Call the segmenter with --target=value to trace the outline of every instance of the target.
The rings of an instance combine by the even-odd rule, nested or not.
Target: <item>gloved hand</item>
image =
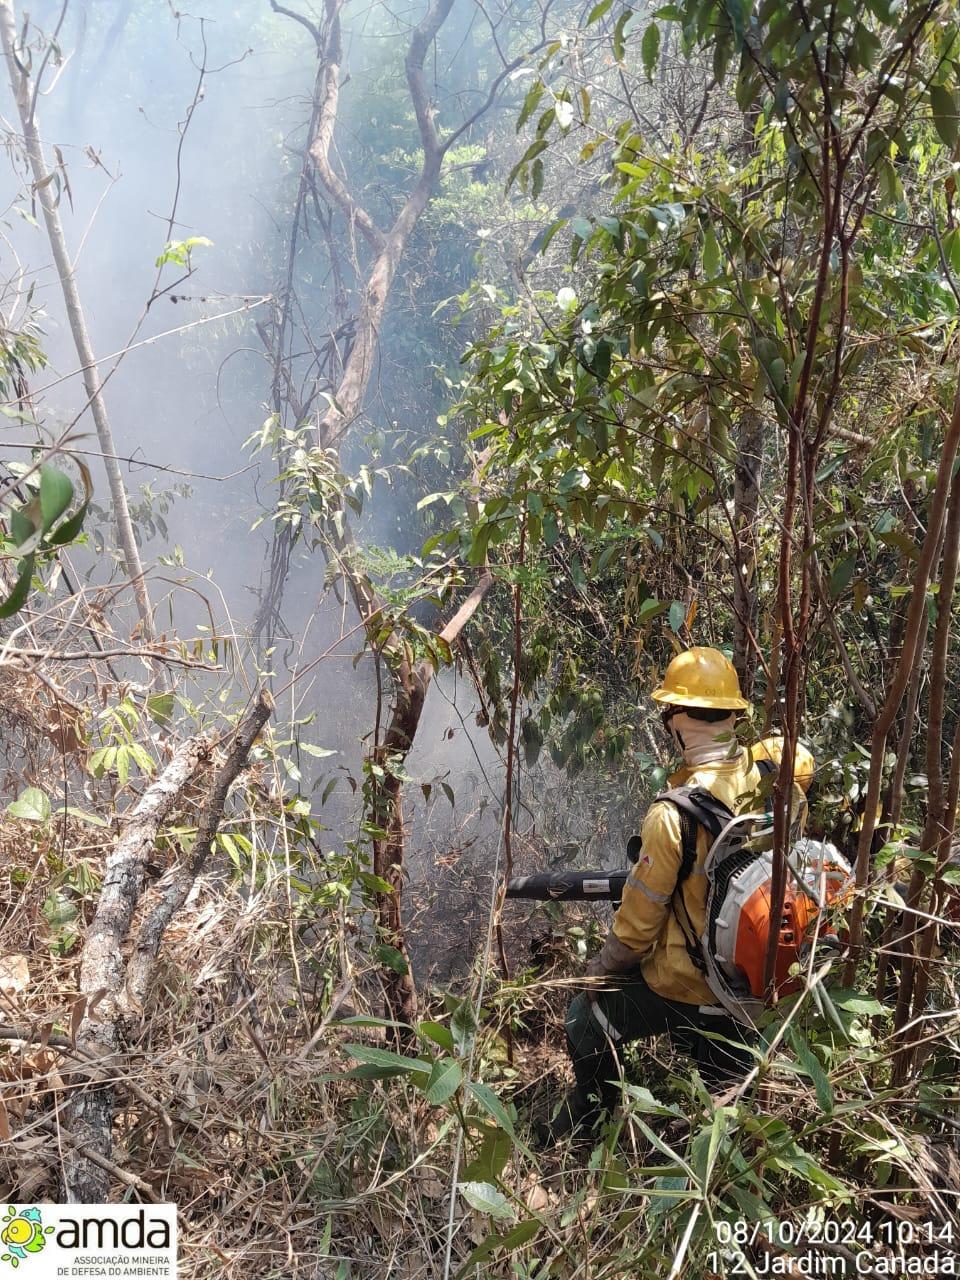
[[[610,987],[627,977],[638,968],[642,957],[624,944],[610,931],[600,952],[588,961],[584,974],[585,979],[592,980],[585,983],[585,988],[592,999],[602,990]],[[604,982],[595,981],[604,978]]]

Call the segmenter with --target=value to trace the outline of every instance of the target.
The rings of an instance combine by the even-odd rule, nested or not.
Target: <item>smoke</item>
[[[95,348],[107,379],[106,398],[120,452],[135,514],[139,513],[160,626],[187,635],[213,611],[218,628],[246,627],[255,610],[271,525],[252,526],[276,500],[273,463],[242,448],[270,412],[272,371],[256,329],[281,284],[316,69],[310,33],[260,0],[207,4],[207,17],[140,0],[70,7],[59,40],[64,66],[51,62],[36,109],[49,160],[59,164],[60,207]],[[429,891],[450,878],[459,862],[489,875],[499,834],[502,763],[475,715],[472,692],[448,674],[432,687],[409,771],[410,875]],[[454,294],[470,283],[478,243],[444,211],[442,190],[436,221],[414,242],[391,299],[368,413],[380,462],[395,462],[445,405],[433,365],[454,362],[466,337],[424,309],[419,287],[428,270]],[[373,3],[348,12],[338,165],[364,181],[363,198],[381,221],[389,222],[416,166],[416,147],[398,50],[422,9],[412,3],[395,12]],[[350,661],[360,644],[355,636],[294,689],[279,711],[290,718],[313,718],[302,736],[339,753],[306,781],[323,784],[339,770],[358,776],[372,721],[374,674],[370,660]],[[29,192],[7,216],[9,239],[41,308],[49,368],[33,381],[49,432],[77,418],[93,453],[96,447],[43,229],[30,221]],[[326,583],[322,558],[304,548],[295,555],[282,609],[286,630],[272,659],[279,676],[302,668],[356,623],[351,608]],[[315,217],[294,263],[301,328],[319,338],[356,308],[358,279],[340,226],[335,271]],[[457,119],[478,100],[489,72],[474,5],[460,2],[443,34],[434,69],[439,111]],[[361,537],[412,552],[420,539],[409,492],[380,483],[360,525]],[[318,813],[338,841],[354,819],[356,801],[344,785]],[[165,242],[204,238],[190,253],[191,275],[168,264],[147,314]],[[60,0],[39,0],[30,10],[37,28],[50,32],[60,16]],[[113,572],[112,562],[78,552],[82,566],[102,582]],[[474,202],[502,201],[501,178],[470,189]],[[481,144],[467,158],[458,181],[471,182],[485,152]],[[191,492],[167,502],[155,496],[181,483]],[[93,458],[98,497],[105,507],[106,484]],[[154,524],[139,491],[150,486]],[[7,427],[7,438],[24,439],[25,427]]]

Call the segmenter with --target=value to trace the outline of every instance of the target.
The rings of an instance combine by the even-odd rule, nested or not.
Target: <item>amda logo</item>
[[[13,1268],[18,1268],[21,1262],[42,1251],[46,1244],[46,1239],[54,1230],[53,1226],[43,1227],[40,1209],[36,1207],[18,1211],[14,1206],[9,1206],[0,1220],[3,1224],[0,1230],[0,1240],[5,1248],[0,1257],[0,1262],[7,1263]]]

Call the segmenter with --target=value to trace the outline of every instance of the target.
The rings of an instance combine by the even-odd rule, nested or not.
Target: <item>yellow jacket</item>
[[[613,932],[618,941],[639,957],[642,975],[649,986],[664,998],[685,1003],[714,1006],[718,1001],[687,952],[684,936],[671,905],[682,857],[680,812],[670,801],[653,803],[642,825],[640,855],[626,882],[622,902],[614,917]],[[742,749],[728,761],[683,768],[670,778],[670,787],[690,785],[706,789],[735,812],[760,787],[761,777],[747,750]],[[702,864],[712,842],[706,829],[698,828],[696,865],[680,889],[697,942],[704,931],[707,883]],[[686,926],[687,915],[680,914]]]

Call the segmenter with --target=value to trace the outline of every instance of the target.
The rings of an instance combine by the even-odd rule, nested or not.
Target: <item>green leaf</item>
[[[38,789],[31,787],[21,792],[16,801],[10,804],[7,809],[8,814],[15,818],[42,823],[49,819],[51,812],[51,804],[47,795]]]
[[[376,956],[380,963],[400,975],[405,975],[408,971],[408,964],[403,954],[398,948],[386,943],[379,943],[375,949]]]
[[[117,746],[108,746],[99,749],[93,753],[88,762],[88,768],[93,777],[101,778],[107,771],[113,767],[117,754]]]
[[[704,240],[702,254],[702,260],[704,273],[707,278],[713,278],[719,273],[721,262],[720,249],[712,226],[708,226],[704,233]]]
[[[173,692],[150,694],[146,700],[146,710],[150,719],[159,724],[164,725],[168,723],[173,712],[175,700]]]
[[[458,1184],[459,1192],[471,1207],[482,1213],[499,1220],[512,1220],[515,1216],[515,1210],[503,1193],[490,1183],[482,1182],[462,1182]]]
[[[338,754],[337,750],[324,748],[309,743],[299,742],[299,748],[300,750],[315,758],[326,758]]]
[[[426,1021],[418,1024],[417,1030],[420,1034],[438,1045],[449,1053],[453,1053],[455,1049],[454,1038],[449,1028],[440,1023],[433,1021]]]
[[[359,1062],[377,1067],[394,1068],[407,1073],[423,1075],[428,1078],[434,1063],[423,1059],[406,1057],[392,1051],[380,1049],[374,1046],[349,1043],[343,1046],[345,1052]]]
[[[686,606],[680,601],[675,601],[670,605],[668,617],[669,624],[674,633],[678,633],[685,621],[686,617]]]
[[[942,236],[941,243],[944,258],[949,268],[955,273],[960,271],[960,228],[955,228]]]
[[[638,620],[643,621],[653,618],[667,611],[670,607],[669,602],[663,602],[658,600],[654,597],[648,597],[641,602],[638,612]]]
[[[544,83],[538,79],[531,86],[526,95],[523,106],[517,120],[516,131],[520,131],[536,109],[545,91]]]
[[[661,39],[659,28],[656,23],[652,23],[646,28],[641,44],[641,56],[643,66],[648,82],[652,82],[653,74],[657,64],[659,56]]]
[[[506,1165],[513,1153],[514,1148],[512,1138],[501,1129],[491,1126],[484,1135],[480,1150],[464,1169],[462,1176],[465,1181],[477,1181],[496,1182],[501,1176]]]
[[[467,1081],[467,1089],[488,1115],[502,1128],[514,1138],[515,1130],[513,1122],[500,1100],[490,1087],[481,1082]]]
[[[518,1248],[532,1240],[537,1234],[541,1225],[537,1219],[524,1219],[509,1231],[504,1233],[491,1233],[471,1252],[463,1266],[457,1273],[456,1280],[464,1280],[468,1276],[476,1275],[476,1264],[486,1259],[499,1248],[508,1251]]]
[[[340,1075],[334,1073],[319,1079],[379,1080],[397,1078],[407,1073],[402,1068],[395,1066],[377,1066],[373,1064],[362,1064]],[[425,1075],[417,1077],[416,1083],[422,1085],[428,1077]]]
[[[37,494],[28,502],[19,507],[12,513],[10,523],[10,531],[16,547],[23,553],[27,549],[32,550],[35,546],[38,539],[42,521],[39,498]]]
[[[632,11],[628,8],[619,17],[616,24],[613,35],[613,44],[614,56],[618,62],[623,61],[625,53],[624,33],[626,25],[634,15]]]
[[[738,47],[742,47],[746,28],[746,18],[752,8],[751,0],[724,0],[723,7],[730,22],[731,28]]]
[[[66,806],[65,808],[58,811],[58,817],[65,813],[85,823],[102,828],[108,828],[110,824],[103,818],[80,809],[73,806]]]
[[[29,594],[32,581],[35,558],[33,553],[18,563],[18,576],[11,591],[0,607],[0,618],[10,617],[19,611],[23,606]]]
[[[831,597],[835,599],[840,596],[852,580],[856,565],[856,557],[851,555],[838,562],[833,568],[830,578],[829,589]]]
[[[931,85],[929,91],[930,103],[936,130],[943,142],[952,147],[957,141],[960,134],[956,96],[952,91],[941,85]]]
[[[434,1105],[439,1105],[446,1101],[457,1092],[462,1082],[462,1071],[459,1064],[454,1059],[445,1059],[435,1062],[424,1091],[427,1101]]]
[[[530,1156],[530,1152],[526,1148],[517,1135],[516,1131],[506,1109],[488,1084],[482,1084],[477,1080],[466,1080],[467,1089],[492,1120],[496,1121],[500,1128],[510,1135],[525,1156]]]
[[[867,1017],[872,1017],[882,1014],[885,1010],[885,1006],[875,999],[864,996],[856,991],[833,991],[831,995],[833,1003],[839,1008],[856,1015]]]
[[[832,1087],[821,1063],[801,1032],[795,1027],[790,1027],[789,1040],[804,1072],[813,1083],[819,1104],[825,1114],[832,1114],[834,1107]]]
[[[50,547],[59,547],[73,542],[81,531],[89,503],[85,504],[72,516],[62,524],[57,529],[47,536],[46,545]]]
[[[47,533],[69,507],[73,499],[74,487],[69,477],[54,467],[44,464],[40,470],[40,500],[43,533]]]
[[[612,6],[613,0],[599,0],[599,3],[595,4],[588,16],[587,21],[587,25],[594,23],[606,13],[607,13]]]

